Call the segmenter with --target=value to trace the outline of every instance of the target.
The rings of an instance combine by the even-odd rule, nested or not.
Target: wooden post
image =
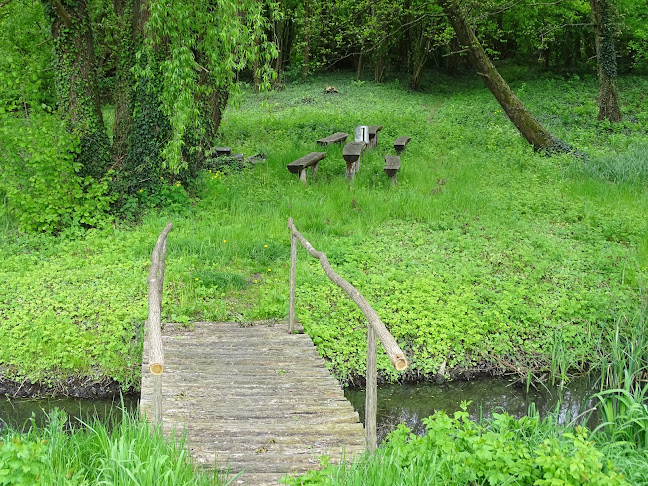
[[[162,374],[153,374],[153,380],[154,385],[153,396],[154,422],[157,426],[162,424]]]
[[[296,281],[296,272],[297,250],[297,240],[295,235],[291,231],[291,249],[290,272],[289,295],[289,333],[292,334],[295,328],[295,303]],[[292,223],[292,219],[290,219],[288,223]]]
[[[377,337],[372,325],[368,323],[367,338],[367,358],[366,381],[365,418],[365,433],[366,449],[370,452],[374,452],[377,447],[377,434],[376,425],[377,403]]]

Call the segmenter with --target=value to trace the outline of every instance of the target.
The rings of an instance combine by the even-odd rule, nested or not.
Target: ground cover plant
[[[59,485],[64,486],[115,485],[150,485],[216,486],[224,483],[215,474],[196,471],[185,450],[182,437],[164,438],[159,429],[154,429],[143,419],[125,412],[117,424],[112,425],[95,420],[88,423],[71,423],[62,411],[53,411],[48,418],[48,424],[42,428],[32,427],[27,433],[20,433],[7,429],[0,436],[0,485]]]
[[[494,415],[492,419],[479,423],[469,420],[465,402],[461,410],[450,416],[441,411],[424,420],[428,432],[423,436],[414,435],[403,423],[391,432],[377,452],[339,466],[328,465],[319,471],[311,471],[302,477],[285,479],[285,484],[306,485],[360,485],[364,484],[387,485],[432,485],[441,484],[464,485],[572,485],[630,485],[625,476],[589,437],[589,432],[583,427],[570,428],[559,425],[553,416],[542,419],[532,409],[527,417],[516,419],[504,413]]]
[[[143,194],[135,204],[150,206],[148,199],[158,197],[162,208],[151,210],[140,223],[51,236],[21,236],[7,219],[0,241],[0,364],[4,377],[54,384],[70,376],[116,379],[125,386],[138,386],[143,323],[146,317],[145,282],[152,245],[168,219],[175,223],[168,244],[164,321],[281,319],[287,314],[289,245],[288,216],[316,248],[326,253],[335,269],[360,289],[407,352],[412,364],[408,377],[419,378],[436,371],[445,359],[449,374],[478,370],[510,370],[528,376],[549,369],[553,357],[563,370],[593,363],[598,343],[613,330],[617,315],[633,313],[642,299],[648,256],[648,200],[642,166],[648,120],[640,102],[648,84],[644,77],[620,78],[628,113],[623,124],[596,123],[596,80],[537,75],[516,70],[511,85],[554,134],[589,155],[585,160],[568,156],[546,157],[531,151],[477,79],[431,76],[421,92],[409,92],[397,77],[383,83],[356,82],[341,74],[288,85],[285,90],[258,94],[248,90],[225,111],[218,142],[248,154],[265,153],[267,160],[242,171],[216,167],[201,173],[195,200],[177,183],[161,195]],[[365,324],[360,314],[303,253],[298,264],[298,316],[342,383],[358,382],[364,371]],[[284,165],[317,148],[315,139],[362,124],[383,124],[378,147],[364,156],[360,172],[351,184],[345,180],[340,147],[330,147],[317,175],[304,187]],[[398,186],[393,187],[382,171],[385,155],[394,153],[390,143],[401,134],[413,137],[404,155]],[[383,378],[396,379],[383,355],[378,363]],[[327,85],[335,85],[340,94],[323,94]]]

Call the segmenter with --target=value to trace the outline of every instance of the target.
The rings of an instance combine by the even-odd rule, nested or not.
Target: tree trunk
[[[132,127],[132,116],[131,97],[134,81],[131,71],[135,58],[134,17],[131,3],[126,0],[114,0],[113,4],[118,24],[118,32],[120,36],[117,55],[117,67],[115,79],[115,89],[113,95],[115,107],[112,148],[111,152],[113,168],[120,170],[126,162],[129,150],[129,137]]]
[[[93,36],[86,1],[78,0],[69,3],[64,0],[45,0],[44,4],[52,20],[51,28],[56,59],[56,73],[55,82],[59,110],[67,120],[70,132],[80,135],[80,152],[76,160],[81,164],[79,175],[99,178],[105,175],[110,159],[110,145],[103,120],[99,98]]]
[[[310,0],[305,0],[304,5],[304,38],[303,55],[302,78],[305,79],[308,77],[310,60],[311,34],[311,26],[312,22],[311,15],[311,7]]]
[[[594,27],[596,51],[598,63],[598,72],[600,88],[598,101],[599,109],[598,120],[607,119],[612,122],[621,122],[622,116],[619,101],[617,85],[617,65],[614,36],[612,21],[613,11],[611,0],[590,0],[592,16]]]
[[[549,153],[557,153],[574,152],[573,148],[552,136],[531,114],[513,92],[489,59],[455,0],[437,0],[454,29],[459,41],[467,50],[469,59],[478,73],[483,79],[488,88],[495,97],[509,118],[527,141],[538,151]]]
[[[364,60],[363,48],[361,45],[360,50],[360,52],[357,58],[356,75],[356,79],[359,80],[361,79],[364,66],[364,64],[363,66]]]

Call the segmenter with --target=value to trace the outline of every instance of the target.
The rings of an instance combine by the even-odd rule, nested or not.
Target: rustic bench
[[[348,179],[353,179],[355,174],[359,171],[359,161],[360,157],[366,146],[365,142],[350,142],[344,146],[343,151],[343,157],[346,163],[346,170],[345,174]]]
[[[369,147],[376,147],[378,143],[378,132],[383,129],[383,125],[371,125],[373,126],[369,126]]]
[[[405,148],[411,139],[411,137],[409,136],[402,136],[404,137],[399,137],[394,143],[394,147],[398,155],[399,154],[400,154]]]
[[[317,143],[322,146],[327,146],[331,144],[337,143],[341,144],[347,140],[348,134],[341,132],[337,132],[329,136],[318,140],[317,139]]]
[[[231,147],[213,147],[212,152],[217,156],[215,157],[226,155],[231,155]]]
[[[400,156],[385,156],[385,166],[384,171],[387,176],[391,178],[393,185],[397,185],[397,174],[401,166]]]
[[[312,167],[312,171],[316,172],[320,161],[327,156],[325,152],[311,152],[311,153],[296,160],[287,165],[289,171],[294,174],[299,174],[299,179],[306,185],[306,167]]]

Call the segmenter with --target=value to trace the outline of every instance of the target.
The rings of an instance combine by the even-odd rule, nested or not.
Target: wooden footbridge
[[[376,335],[381,341],[396,368],[403,371],[407,366],[407,361],[391,335],[372,308],[354,287],[332,270],[324,254],[313,249],[289,220],[292,239],[290,297],[290,318],[288,322],[228,323],[201,322],[188,326],[173,324],[161,325],[161,307],[167,236],[173,226],[169,223],[160,236],[153,252],[151,269],[149,273],[149,315],[144,346],[140,410],[147,418],[162,427],[165,434],[186,434],[186,447],[196,463],[207,468],[217,467],[234,479],[234,484],[259,485],[278,484],[279,479],[288,474],[301,474],[318,467],[324,454],[335,463],[376,447],[375,415],[376,409]],[[341,386],[330,374],[308,335],[294,328],[296,248],[298,240],[313,257],[319,259],[326,274],[356,302],[368,318],[368,362],[365,430],[359,420],[358,414],[344,396]]]

